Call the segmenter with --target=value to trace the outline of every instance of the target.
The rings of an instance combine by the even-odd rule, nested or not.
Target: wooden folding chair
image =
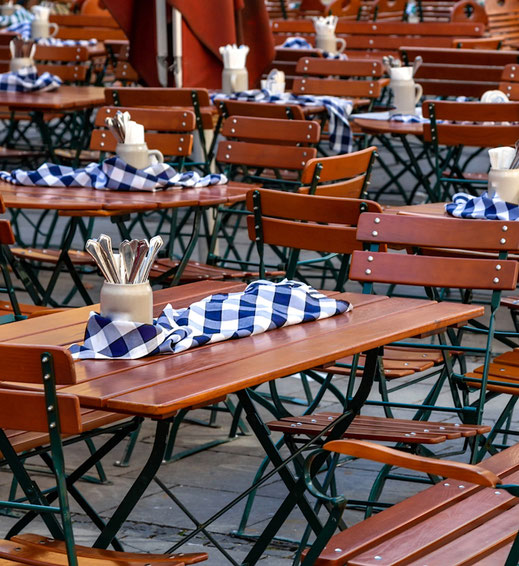
[[[389,79],[383,78],[384,70],[381,62],[377,60],[349,59],[345,61],[341,60],[327,59],[322,60],[308,57],[304,57],[298,61],[296,72],[299,76],[294,80],[293,93],[303,95],[326,95],[359,99],[368,99],[370,108],[376,99],[380,98],[384,89],[389,83]]]
[[[434,164],[435,182],[432,191],[437,201],[444,201],[454,192],[461,190],[476,194],[477,188],[485,188],[487,183],[487,172],[477,172],[469,171],[470,162],[486,148],[501,146],[513,146],[519,137],[519,103],[514,102],[506,104],[473,102],[438,101],[429,100],[422,103],[423,115],[430,119],[430,124],[424,124],[424,141],[431,144],[434,154]],[[478,148],[467,157],[463,157],[464,147]],[[444,155],[441,150],[446,150]]]
[[[466,566],[470,564],[516,566],[519,559],[519,540],[517,534],[517,507],[519,492],[519,477],[517,463],[519,446],[515,445],[476,466],[449,460],[439,460],[408,454],[368,442],[351,440],[340,440],[326,443],[322,452],[316,451],[309,456],[304,471],[308,489],[320,502],[328,505],[331,510],[328,520],[310,549],[303,552],[304,558],[301,566],[375,565],[380,563],[393,564],[433,565],[454,564]],[[315,477],[319,464],[327,458],[326,452],[367,460],[432,474],[445,478],[436,485],[409,498],[378,514],[347,529],[333,534],[349,501],[342,495],[331,497],[322,490],[320,483]]]
[[[214,126],[214,119],[216,119],[216,109],[211,103],[207,89],[199,88],[174,88],[134,87],[111,87],[105,89],[105,98],[108,105],[132,107],[164,107],[190,110],[195,113],[196,125],[200,146],[199,151],[200,155],[195,155],[189,166],[202,168],[208,174],[212,156],[210,152]]]
[[[11,540],[0,540],[1,563],[6,565],[24,563],[36,566],[55,566],[59,565],[80,566],[99,566],[118,563],[130,566],[140,564],[173,564],[180,566],[207,559],[207,554],[201,553],[178,556],[170,555],[139,555],[132,553],[93,549],[75,545],[67,491],[71,486],[71,481],[65,471],[62,435],[81,435],[85,430],[78,398],[73,395],[56,393],[56,385],[70,385],[76,382],[75,368],[69,352],[65,348],[16,345],[0,345],[0,353],[2,360],[1,379],[30,386],[43,385],[43,390],[24,391],[4,388],[0,390],[0,449],[4,458],[24,492],[27,501],[1,501],[0,506],[12,509],[23,509],[31,515],[40,515],[52,538],[35,535],[17,535]],[[55,489],[43,494],[26,470],[23,456],[18,456],[9,436],[10,429],[24,430],[43,435],[49,439],[51,459],[48,464],[56,479]],[[58,505],[52,505],[56,498]]]
[[[359,215],[359,206],[352,208],[349,199],[283,194],[262,190],[249,193],[247,204],[252,214],[248,217],[249,237],[258,243],[260,258],[262,245],[266,242],[293,247],[291,266],[295,266],[301,249],[334,251],[353,255],[348,277],[363,283],[365,292],[372,292],[373,283],[403,284],[425,286],[434,298],[438,297],[437,288],[488,289],[492,291],[489,328],[485,348],[474,348],[460,345],[458,334],[442,327],[440,320],[437,327],[438,344],[397,343],[398,348],[391,350],[390,363],[397,353],[405,359],[406,353],[400,348],[416,348],[415,364],[424,355],[441,352],[442,365],[434,370],[432,387],[422,403],[396,403],[390,399],[385,380],[391,377],[385,370],[386,359],[380,360],[379,383],[381,399],[366,402],[384,409],[386,417],[356,416],[346,434],[350,438],[392,441],[404,449],[420,453],[433,454],[426,446],[433,446],[451,439],[464,438],[477,448],[477,436],[491,429],[481,424],[485,398],[484,386],[476,402],[470,400],[464,384],[465,376],[453,370],[453,356],[470,351],[484,356],[483,380],[488,372],[494,328],[493,323],[502,290],[515,288],[519,271],[516,261],[506,259],[508,252],[515,251],[519,245],[519,227],[512,223],[443,218],[403,216],[366,212]],[[314,412],[322,396],[321,389],[315,396],[316,400],[303,415],[282,417],[268,423],[269,429],[284,433],[282,440],[294,449],[301,437],[312,437],[338,415],[330,412],[320,413]],[[435,248],[499,251],[497,259],[482,259],[383,252],[385,243],[414,250]],[[390,472],[389,468],[383,470],[373,487],[369,501],[377,501]],[[434,412],[458,415],[463,424],[429,421],[430,415]],[[438,398],[447,382],[452,395],[452,405],[438,405]],[[413,419],[392,419],[392,409],[396,407],[413,411]],[[331,367],[323,384],[340,399],[340,395],[333,388],[331,377],[337,370]],[[355,375],[363,362],[356,358],[347,361],[350,375]],[[350,380],[343,402],[345,409],[353,395],[354,383]],[[421,372],[435,363],[416,369]],[[272,413],[283,414],[278,406]],[[413,357],[409,354],[408,361],[412,368]],[[370,251],[359,251],[367,245]],[[356,238],[353,233],[358,222]]]

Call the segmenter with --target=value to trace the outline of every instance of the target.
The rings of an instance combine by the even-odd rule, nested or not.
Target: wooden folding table
[[[95,543],[96,547],[106,548],[136,505],[160,467],[165,450],[170,421],[176,411],[203,404],[210,404],[228,394],[237,393],[245,411],[249,423],[263,448],[287,487],[289,494],[242,564],[255,564],[270,541],[296,504],[315,531],[320,529],[320,522],[304,495],[305,485],[303,479],[297,479],[286,465],[295,455],[284,461],[274,445],[246,389],[360,352],[368,352],[364,375],[348,411],[325,429],[329,440],[342,436],[370,392],[380,347],[391,342],[464,322],[484,314],[481,306],[340,292],[333,297],[350,301],[354,306],[353,311],[322,320],[274,330],[263,334],[204,346],[173,355],[161,355],[135,360],[93,360],[76,362],[77,384],[60,389],[77,395],[82,406],[150,418],[157,422],[156,436],[148,461]],[[9,343],[67,345],[82,340],[90,307],[84,307],[31,320],[27,320],[0,327],[0,340]],[[203,282],[162,290],[155,293],[155,315],[169,302],[176,308],[183,307],[210,294],[243,290],[243,284],[219,282]],[[249,493],[249,489],[175,546],[180,546]]]

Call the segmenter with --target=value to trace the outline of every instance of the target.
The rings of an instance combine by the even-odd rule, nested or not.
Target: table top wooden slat
[[[230,182],[224,185],[217,185],[199,188],[172,188],[167,190],[150,192],[144,191],[123,191],[97,190],[89,188],[39,187],[21,186],[0,182],[0,194],[7,208],[46,209],[65,211],[98,212],[135,212],[169,208],[199,206],[204,207],[235,203],[244,200],[247,193],[254,186],[241,183]]]
[[[63,390],[79,395],[82,406],[159,418],[167,417],[179,409],[206,402],[226,394],[279,377],[287,375],[392,341],[460,322],[483,314],[483,307],[447,303],[437,304],[429,301],[345,293],[336,296],[350,301],[355,305],[352,312],[323,320],[275,330],[255,336],[205,346],[174,355],[157,356],[134,361],[114,360],[105,361],[93,360],[77,362],[78,383]],[[70,311],[10,325],[13,335],[1,335],[6,332],[0,327],[0,338],[13,343],[30,343],[69,344],[71,337],[82,333],[90,307]],[[211,293],[243,289],[243,285],[207,282],[160,291],[156,296],[159,308],[169,301],[176,307],[184,306]],[[37,327],[30,327],[31,322],[37,323]]]
[[[49,92],[43,92],[25,93],[0,91],[0,106],[8,106],[14,109],[24,109],[45,111],[58,110],[72,110],[80,108],[86,108],[104,105],[105,100],[104,95],[104,87],[63,85],[56,90]]]
[[[407,123],[387,120],[378,120],[366,118],[356,118],[352,115],[351,119],[362,131],[367,133],[382,134],[413,135],[421,137],[423,134],[423,123],[411,122]]]

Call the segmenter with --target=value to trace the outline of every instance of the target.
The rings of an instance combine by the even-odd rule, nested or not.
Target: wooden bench
[[[498,50],[415,47],[405,45],[400,48],[401,59],[407,64],[411,64],[417,56],[422,56],[423,62],[415,74],[415,79],[423,88],[424,95],[445,96],[464,96],[479,99],[486,90],[494,90],[498,88],[505,67],[510,64],[516,64],[519,60],[519,51],[506,51]]]
[[[336,35],[346,40],[346,55],[355,58],[367,56],[373,57],[373,53],[383,54],[397,54],[399,49],[403,45],[419,47],[451,47],[453,38],[479,38],[485,35],[485,25],[480,22],[427,22],[412,24],[405,22],[351,22],[342,20],[337,24]],[[315,40],[315,31],[311,20],[275,20],[271,23],[275,42],[279,46],[290,36],[301,36],[314,46]]]
[[[325,449],[344,454],[417,470],[449,478],[331,537],[317,558],[307,554],[303,566],[367,566],[404,564],[418,566],[470,565],[493,566],[504,564],[516,535],[519,522],[519,500],[508,493],[500,484],[519,484],[519,443],[475,466],[451,461],[442,461],[405,454],[385,447],[357,441],[336,441],[325,444]]]
[[[510,46],[516,49],[519,42],[519,2],[516,0],[485,0],[485,8],[488,18],[488,28],[490,36],[501,40],[505,46]]]

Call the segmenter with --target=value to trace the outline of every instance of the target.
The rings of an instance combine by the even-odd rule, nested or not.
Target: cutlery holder
[[[151,286],[149,282],[137,284],[122,284],[110,283],[105,281],[101,289],[100,302],[100,310],[102,316],[115,320],[138,322],[149,324],[153,324],[153,299]]]

